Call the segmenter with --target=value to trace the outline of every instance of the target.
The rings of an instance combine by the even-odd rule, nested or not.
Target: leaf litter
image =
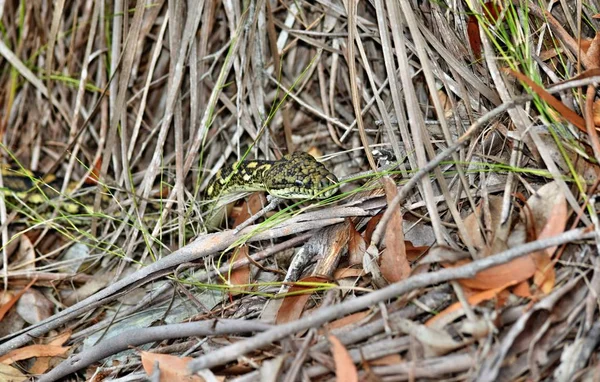
[[[64,377],[94,380],[299,380],[574,380],[594,379],[600,335],[597,193],[600,156],[597,85],[600,46],[597,3],[554,2],[545,9],[527,1],[499,2],[300,2],[283,0],[276,2],[137,2],[129,9],[115,8],[123,4],[4,2],[0,12],[5,38],[0,42],[2,111],[0,119],[3,165],[32,170],[62,195],[35,206],[27,195],[0,199],[3,277],[0,313],[0,374],[17,381],[34,376],[50,382]],[[258,193],[232,204],[222,231],[209,232],[203,219],[203,192],[218,170],[243,158],[273,160],[293,151],[310,152],[342,181],[337,195],[322,201],[270,201]],[[84,200],[87,213],[70,213],[66,207],[71,200]]]

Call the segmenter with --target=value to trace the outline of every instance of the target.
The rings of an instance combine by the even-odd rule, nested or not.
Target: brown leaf
[[[529,78],[521,73],[512,70],[508,68],[504,68],[504,70],[529,86],[536,94],[551,106],[566,120],[571,123],[583,132],[587,132],[584,119],[572,110],[570,109],[559,100]]]
[[[262,209],[266,202],[266,198],[263,192],[255,192],[248,197],[246,202],[243,203],[240,209],[240,213],[236,216],[232,228],[237,227],[253,215],[257,213]]]
[[[343,327],[349,325],[354,324],[363,320],[368,317],[371,313],[368,309],[367,311],[363,311],[355,313],[345,316],[330,323],[326,324],[327,330],[331,330]]]
[[[486,247],[486,242],[488,242],[481,231],[482,226],[489,234],[488,240],[495,237],[495,234],[501,222],[500,222],[503,198],[495,195],[490,195],[488,199],[488,206],[492,220],[489,227],[485,227],[483,220],[483,210],[482,205],[483,201],[476,207],[475,211],[464,219],[464,224],[466,231],[469,235],[472,244],[475,248],[482,249]]]
[[[412,242],[405,240],[406,255],[408,260],[411,261],[416,261],[420,259],[430,248],[429,246],[413,246]]]
[[[600,67],[600,32],[598,32],[592,41],[589,47],[585,53],[590,63],[596,68]]]
[[[467,33],[470,45],[474,55],[476,59],[480,60],[481,56],[481,45],[482,45],[479,32],[479,21],[475,15],[470,15],[467,22]],[[495,23],[497,20],[501,12],[501,4],[494,1],[490,1],[483,4],[483,17],[491,23]]]
[[[480,272],[474,277],[470,279],[460,279],[459,283],[470,288],[480,290],[485,290],[497,288],[507,284],[514,284],[528,279],[534,275],[536,271],[536,266],[534,260],[529,256],[525,256],[513,260],[507,263],[489,268]],[[466,263],[460,262],[461,266]],[[458,263],[453,266],[460,264]]]
[[[382,253],[380,263],[381,272],[387,281],[391,283],[403,280],[410,276],[411,268],[406,256],[406,250],[402,222],[402,216],[398,207],[396,207],[390,219],[386,228],[385,235],[386,251]],[[384,184],[388,205],[392,201],[397,194],[397,187],[394,181],[387,176],[382,178]]]
[[[353,278],[362,276],[366,273],[363,269],[355,268],[338,268],[334,273],[334,277],[333,275],[334,280],[338,280],[344,278]]]
[[[368,222],[365,229],[364,235],[364,239],[366,243],[370,243],[372,235],[376,228],[379,222],[383,216],[383,212],[372,217]]]
[[[25,292],[27,292],[32,285],[34,285],[37,280],[37,278],[36,278],[30,282],[24,289],[20,291],[10,298],[10,299],[7,303],[3,304],[0,308],[0,322],[8,312]]]
[[[330,280],[320,276],[311,276],[303,279],[296,283],[288,290],[287,294],[279,308],[276,319],[276,324],[283,324],[298,319],[301,315],[307,302],[310,297],[315,286],[311,285],[302,285],[301,282],[314,283],[326,283]],[[303,291],[307,291],[304,294]]]
[[[17,349],[16,349],[0,357],[0,363],[9,364],[18,361],[32,358],[37,357],[51,357],[63,355],[68,351],[70,347],[66,347],[49,345],[32,345]]]
[[[55,357],[37,357],[37,358],[32,366],[29,370],[29,374],[42,374],[46,372],[50,368],[52,360],[55,360]],[[60,346],[67,342],[71,336],[72,332],[71,330],[67,330],[62,333],[56,337],[51,340],[47,345]]]
[[[468,297],[467,300],[470,306],[474,306],[497,297],[499,293],[503,291],[507,288],[515,284],[517,282],[511,282],[496,288],[490,289],[482,291]],[[436,327],[438,328],[441,327],[436,325],[439,322],[443,321],[445,317],[456,311],[462,310],[463,306],[460,302],[456,302],[449,306],[441,312],[433,317],[426,321],[425,325],[429,327]]]
[[[142,364],[146,373],[149,376],[153,375],[154,371],[155,363],[158,363],[158,367],[160,371],[160,382],[178,381],[187,382],[205,382],[204,378],[196,375],[191,375],[188,369],[188,363],[194,358],[188,357],[179,357],[166,354],[160,354],[140,351]]]
[[[3,381],[18,382],[22,382],[29,381],[29,378],[20,371],[19,370],[8,365],[2,364],[0,362],[0,375]]]
[[[552,237],[564,232],[568,220],[567,204],[565,196],[557,182],[552,182],[543,186],[533,195],[529,198],[527,203],[532,212],[535,222],[535,229],[538,233],[536,239],[543,239]],[[534,278],[534,283],[541,288],[542,291],[547,294],[552,290],[555,280],[554,264],[552,260],[552,255],[557,247],[552,247],[544,250],[533,253],[532,256],[537,268]]]
[[[334,359],[336,371],[336,379],[339,381],[358,382],[358,373],[356,368],[349,353],[342,343],[334,336],[330,335],[328,338],[332,346],[331,349]]]
[[[356,229],[354,223],[349,219],[349,230],[348,253],[348,263],[351,265],[362,264],[362,259],[366,250],[366,242],[360,234]]]

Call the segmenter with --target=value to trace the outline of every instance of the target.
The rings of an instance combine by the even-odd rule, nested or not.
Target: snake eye
[[[304,183],[300,180],[296,179],[295,181],[295,185],[299,187],[304,187]]]

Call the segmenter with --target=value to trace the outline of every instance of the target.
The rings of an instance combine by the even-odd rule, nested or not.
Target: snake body
[[[274,196],[286,199],[328,198],[336,192],[338,180],[327,168],[308,153],[299,152],[283,156],[280,160],[273,161],[263,160],[250,160],[242,161],[226,167],[218,171],[214,179],[206,189],[206,196],[211,199],[219,198],[232,193],[242,192],[265,191]]]

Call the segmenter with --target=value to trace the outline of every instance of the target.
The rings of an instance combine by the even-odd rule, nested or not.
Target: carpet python
[[[207,209],[215,210],[230,202],[235,194],[257,191],[265,191],[274,196],[286,199],[328,198],[336,192],[338,180],[327,168],[308,153],[296,152],[274,161],[264,160],[247,160],[227,166],[218,171],[204,193],[204,197],[209,203]],[[57,205],[63,211],[70,214],[92,214],[96,187],[85,186],[75,197],[61,197],[59,192],[63,183],[63,179],[52,174],[46,175],[26,170],[16,170],[3,167],[2,172],[4,186],[2,190],[6,196],[11,196],[31,206],[39,206],[58,200]],[[102,210],[110,205],[111,197],[107,195],[102,195]],[[78,183],[70,181],[65,195],[70,195]],[[151,203],[150,208],[155,204]]]
[[[216,199],[232,193],[242,192],[265,191],[274,196],[285,199],[328,198],[336,192],[338,180],[326,167],[309,154],[304,152],[296,152],[284,156],[279,160],[272,161],[266,160],[245,160],[226,167],[218,171],[213,180],[206,189],[206,196],[210,199]]]

